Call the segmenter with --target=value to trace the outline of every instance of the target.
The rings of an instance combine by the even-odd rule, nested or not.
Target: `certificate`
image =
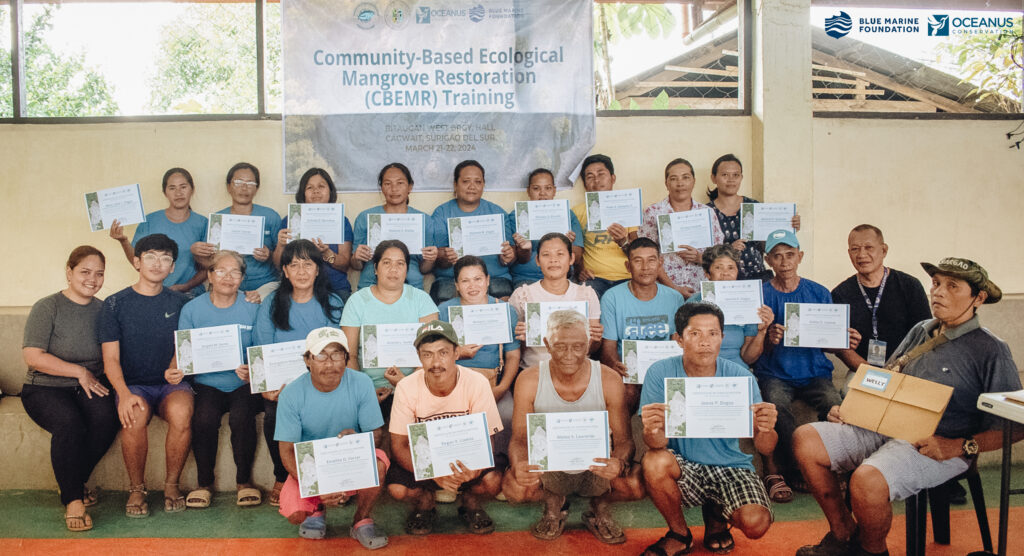
[[[447,476],[453,474],[450,465],[459,460],[470,470],[490,468],[494,466],[494,461],[489,430],[485,412],[419,423],[411,423],[407,425],[411,453],[416,480],[424,480]]]
[[[785,303],[785,324],[784,346],[797,347],[830,348],[849,349],[849,304],[839,304]]]
[[[649,367],[657,361],[668,358],[681,356],[683,351],[676,341],[672,341],[622,340],[622,360],[627,369],[628,375],[622,381],[627,384],[643,384]]]
[[[571,225],[569,213],[569,201],[564,199],[554,199],[556,200],[533,201],[515,201],[514,212],[516,219],[516,232],[528,240],[538,240],[548,233],[555,232],[565,234],[571,230]]]
[[[387,368],[392,366],[403,367],[420,367],[420,362],[417,351],[413,344],[417,332],[422,324],[416,323],[363,325],[360,329],[360,343],[361,365],[364,369],[371,368]]]
[[[711,247],[714,243],[712,232],[713,231],[712,218],[716,218],[710,209],[697,209],[688,211],[657,215],[657,222],[661,253],[669,253],[679,251],[685,246],[700,249]]]
[[[295,443],[294,448],[300,495],[304,498],[351,491],[380,486],[380,478],[378,474],[375,446],[372,433],[363,433]]]
[[[760,324],[761,320],[757,313],[758,309],[763,305],[762,281],[758,280],[736,280],[732,281],[701,281],[701,300],[717,305],[722,311],[724,315],[724,324],[731,325]]]
[[[207,233],[207,242],[215,245],[217,250],[233,250],[242,255],[251,255],[255,249],[263,247],[264,227],[264,217],[258,216],[214,213],[210,214]]]
[[[448,311],[449,320],[456,332],[460,344],[476,344],[483,345],[506,344],[512,342],[513,331],[510,323],[508,303],[494,303],[477,305],[449,306]]]
[[[773,232],[780,229],[795,231],[792,226],[792,219],[796,212],[796,203],[742,203],[740,211],[741,221],[740,239],[747,240],[766,241],[768,236]]]
[[[613,224],[617,223],[625,227],[639,227],[642,223],[642,201],[641,188],[625,190],[615,190],[595,192],[587,192],[585,196],[587,211],[587,231],[598,231],[605,230]]]
[[[372,252],[380,242],[386,240],[398,240],[403,242],[412,255],[422,253],[425,243],[425,236],[424,215],[415,213],[399,214],[367,214],[367,245]]]
[[[610,453],[610,438],[607,411],[593,411],[589,412],[533,413],[527,414],[527,440],[529,465],[539,465],[542,471],[584,471],[595,465],[594,458],[608,458]]]
[[[743,377],[690,377],[665,379],[666,427],[666,438],[748,438],[753,436],[752,412],[754,380],[753,376]]]
[[[247,348],[250,376],[250,389],[253,394],[277,390],[307,372],[304,357],[306,346],[304,340],[296,340]]]
[[[448,228],[449,246],[454,249],[460,258],[465,255],[474,255],[479,256],[496,255],[501,253],[502,244],[505,240],[505,216],[500,214],[467,217],[449,218],[447,222]]]
[[[309,240],[318,239],[322,242],[331,245],[344,243],[344,204],[330,203],[314,203],[302,204],[290,203],[288,207],[288,225],[292,235],[292,240],[305,239]]]
[[[91,230],[97,231],[109,228],[116,219],[120,225],[138,224],[146,220],[140,193],[139,184],[110,188],[85,194],[85,203]]]
[[[240,327],[236,324],[175,331],[175,343],[178,368],[186,375],[190,375],[230,370],[234,370],[242,364],[242,355]]]
[[[558,302],[544,302],[526,303],[526,327],[527,347],[544,347],[543,338],[546,333],[547,321],[551,313],[560,310],[574,310],[582,314],[589,322],[588,303],[584,301],[562,301]]]

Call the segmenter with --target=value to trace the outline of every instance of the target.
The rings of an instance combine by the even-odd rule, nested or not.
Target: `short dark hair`
[[[462,170],[468,167],[475,167],[479,169],[482,175],[482,178],[486,179],[485,176],[485,171],[483,167],[480,163],[475,160],[464,160],[457,165],[454,170],[453,175],[453,182],[458,182],[460,175]]]
[[[872,231],[878,236],[879,240],[884,243],[884,236],[881,229],[873,225],[869,224],[861,224],[854,227],[850,232],[859,232]]]
[[[398,248],[403,253],[406,265],[408,266],[410,259],[410,254],[407,246],[402,241],[394,239],[389,240],[384,240],[379,243],[375,249],[371,260],[373,268],[376,269],[385,252],[391,248]]]
[[[706,249],[702,255],[701,265],[706,274],[710,268],[714,261],[722,257],[727,257],[733,260],[739,270],[741,263],[740,255],[731,245],[725,244],[719,244]]]
[[[563,233],[555,232],[549,232],[540,238],[537,245],[538,251],[547,241],[558,240],[562,241],[570,254],[573,254],[573,248],[571,240]]]
[[[742,170],[742,163],[734,154],[730,153],[723,155],[716,159],[712,166],[711,174],[716,176],[719,167],[722,163],[729,162],[734,162],[738,164]],[[713,201],[718,197],[718,188],[712,189],[708,188],[707,193],[710,200]]]
[[[691,174],[694,174],[694,169],[692,164],[687,160],[678,156],[667,164],[664,171],[664,175],[666,179],[668,178],[670,169],[676,165],[683,164],[689,167]]]
[[[431,343],[444,340],[456,348],[458,345],[452,342],[451,339],[440,333],[431,333],[426,336],[419,341],[417,347],[421,346],[426,343]]]
[[[325,180],[329,188],[329,203],[335,203],[337,200],[337,191],[334,183],[329,173],[325,170],[321,168],[310,168],[301,176],[298,188],[295,194],[296,203],[306,203],[306,189],[311,178],[318,175]]]
[[[402,173],[410,186],[414,186],[414,181],[412,177],[411,172],[404,164],[397,162],[393,162],[384,166],[379,172],[377,181],[379,189],[382,189],[383,179],[386,172],[391,169],[397,169]]]
[[[231,184],[235,173],[240,170],[246,169],[252,171],[258,188],[260,184],[260,174],[258,169],[253,164],[246,162],[239,162],[232,166],[227,173],[226,184]]]
[[[530,172],[528,176],[527,183],[527,187],[531,183],[533,178],[538,175],[546,174],[552,177],[552,180],[554,180],[554,176],[551,170],[541,167],[542,168],[537,168]]]
[[[678,308],[675,315],[675,323],[677,333],[681,334],[693,317],[700,315],[713,315],[718,319],[720,330],[724,330],[724,314],[718,306],[712,303],[703,301],[699,302],[685,303]]]
[[[473,255],[465,255],[457,260],[453,268],[453,275],[455,280],[457,281],[462,270],[468,267],[479,266],[483,272],[485,276],[489,276],[486,264],[480,257]]]
[[[171,176],[175,174],[181,174],[193,189],[195,188],[193,178],[187,169],[175,167],[166,171],[162,179],[162,191],[165,192],[168,185],[168,182]]]
[[[652,248],[660,254],[660,250],[658,242],[646,237],[638,237],[626,245],[625,250],[625,254],[627,258],[631,257],[632,252],[638,249],[647,248]]]
[[[136,257],[141,257],[142,254],[148,251],[162,251],[171,254],[173,260],[177,261],[178,253],[178,246],[176,242],[164,234],[157,233],[145,236],[137,241],[134,252]]]
[[[603,154],[593,154],[585,158],[581,166],[582,171],[585,172],[587,167],[595,163],[600,163],[604,165],[610,174],[615,175],[614,166],[610,157]]]
[[[100,250],[90,245],[81,245],[83,246],[76,247],[70,254],[66,264],[67,268],[72,269],[76,268],[84,259],[90,256],[96,256],[100,259],[101,263],[105,265],[105,256]]]

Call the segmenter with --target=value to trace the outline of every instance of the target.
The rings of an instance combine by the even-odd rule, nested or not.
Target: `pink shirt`
[[[459,374],[456,385],[452,392],[443,397],[434,396],[426,385],[424,372],[421,368],[399,381],[395,390],[390,420],[389,431],[394,434],[408,435],[407,425],[410,424],[478,413],[485,413],[492,434],[499,432],[503,427],[488,380],[482,374],[457,365]]]
[[[688,286],[699,292],[701,281],[705,279],[705,274],[701,265],[685,262],[678,253],[666,253],[662,255],[663,266],[669,277],[676,286]],[[639,236],[659,241],[659,235],[657,225],[657,215],[675,213],[670,204],[668,197],[649,206],[643,212],[643,223],[639,231]],[[711,217],[712,231],[712,240],[715,245],[724,243],[724,234],[716,215],[712,213]],[[691,210],[704,209],[711,212],[712,208],[692,200]],[[705,249],[697,249],[702,254]]]
[[[539,281],[534,283],[522,286],[516,289],[509,298],[510,305],[517,311],[520,321],[525,322],[525,306],[527,302],[580,301],[586,301],[588,305],[588,317],[591,321],[600,320],[601,312],[599,300],[595,292],[591,287],[570,282],[567,291],[561,295],[551,293],[544,289]],[[527,347],[524,342],[521,346],[522,360],[521,368],[537,366],[542,361],[550,360],[546,347]]]

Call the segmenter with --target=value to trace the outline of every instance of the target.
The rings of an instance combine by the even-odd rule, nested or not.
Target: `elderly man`
[[[752,539],[760,538],[766,533],[773,520],[768,496],[752,465],[752,456],[740,451],[738,438],[665,438],[665,379],[681,377],[753,377],[745,367],[719,356],[724,330],[724,317],[718,306],[705,302],[685,304],[675,313],[676,341],[683,349],[683,356],[661,360],[649,368],[641,396],[644,441],[649,448],[642,461],[645,484],[650,497],[667,522],[669,530],[665,536],[646,550],[645,554],[676,554],[688,552],[694,540],[683,515],[683,507],[701,506],[705,528],[703,544],[710,551],[723,554],[733,550],[734,540],[728,528],[730,523]],[[753,444],[758,453],[770,454],[774,449],[778,438],[774,428],[777,413],[773,404],[763,402],[756,388],[752,392]]]
[[[916,324],[891,357],[886,367],[917,377],[953,387],[953,395],[933,435],[913,444],[843,423],[838,405],[830,411],[827,422],[804,425],[795,432],[794,448],[798,463],[828,521],[831,531],[817,544],[798,549],[798,556],[887,554],[886,538],[892,522],[891,502],[912,496],[921,490],[937,486],[966,471],[977,453],[1001,448],[1001,435],[996,418],[975,408],[980,393],[1020,390],[1022,386],[1007,344],[980,325],[976,310],[983,304],[997,303],[1003,294],[979,264],[962,258],[945,258],[937,264],[921,263],[931,278],[931,307],[934,318]],[[836,473],[851,471],[850,500],[852,511],[846,506],[840,491]]]
[[[531,529],[534,536],[543,540],[557,539],[564,530],[568,513],[568,496],[572,494],[590,498],[591,509],[582,515],[586,527],[602,542],[612,544],[625,543],[625,534],[609,512],[610,502],[639,499],[644,494],[638,478],[628,476],[629,464],[634,447],[629,428],[621,376],[610,368],[587,358],[589,322],[585,316],[573,310],[554,311],[549,317],[544,342],[551,356],[551,360],[523,370],[516,384],[512,442],[509,449],[510,471],[505,477],[503,492],[510,502],[544,501],[543,517]],[[610,458],[596,458],[588,470],[576,473],[562,472],[539,472],[539,466],[529,464],[527,444],[527,413],[581,412],[582,411],[607,411],[612,441]]]
[[[387,537],[377,532],[370,514],[381,492],[381,487],[372,487],[349,493],[338,493],[306,498],[300,497],[294,443],[372,431],[375,445],[381,446],[384,423],[371,379],[365,374],[347,369],[348,349],[346,336],[338,328],[324,327],[312,330],[307,336],[304,359],[309,371],[286,386],[279,395],[275,436],[288,477],[281,492],[279,512],[294,524],[299,524],[299,535],[305,538],[322,539],[326,535],[325,506],[341,502],[354,495],[357,503],[350,535],[368,549],[376,549],[387,545]],[[390,463],[384,451],[376,449],[378,476],[384,476]]]
[[[411,424],[485,412],[491,436],[501,431],[502,424],[488,379],[481,374],[456,364],[458,343],[457,334],[450,323],[434,320],[421,326],[414,341],[422,367],[400,381],[396,387],[389,425],[392,452],[397,465],[392,466],[387,477],[388,491],[395,500],[409,502],[413,507],[406,521],[405,532],[415,535],[426,535],[432,532],[437,518],[435,492],[442,489],[461,496],[458,515],[472,534],[485,534],[493,532],[495,525],[483,507],[484,502],[495,497],[500,492],[503,472],[507,464],[506,457],[496,454],[494,468],[470,470],[460,461],[451,465],[452,474],[430,480],[416,481],[407,426]]]
[[[618,223],[612,223],[606,230],[596,231],[587,231],[587,203],[581,203],[572,209],[584,231],[584,240],[583,259],[576,261],[577,280],[592,287],[600,298],[606,290],[629,279],[629,273],[624,269],[625,256],[622,249],[628,241],[629,233],[638,231],[636,227],[626,228]],[[582,177],[585,191],[590,192],[609,191],[613,189],[616,179],[613,162],[607,155],[595,154],[585,158],[582,164]]]

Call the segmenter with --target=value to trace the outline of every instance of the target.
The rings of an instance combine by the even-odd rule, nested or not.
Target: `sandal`
[[[609,516],[597,516],[591,509],[582,514],[582,519],[586,527],[597,539],[606,544],[621,544],[626,542],[626,537],[620,526]]]
[[[366,518],[353,526],[350,530],[350,536],[358,541],[364,548],[372,550],[387,546],[388,542],[387,536],[377,533],[374,522],[371,518]]]
[[[272,490],[268,498],[268,502],[270,506],[276,507],[280,507],[280,498],[281,492],[283,488],[283,483],[279,482],[275,482]]]
[[[165,513],[176,513],[184,511],[187,507],[185,497],[179,492],[178,496],[174,497],[170,497],[165,494],[164,499],[164,509]],[[165,493],[168,486],[178,487],[181,485],[174,483],[165,483]]]
[[[433,530],[437,515],[436,508],[432,508],[428,510],[415,510],[408,515],[405,525],[405,530],[408,534],[421,536],[430,534]]]
[[[186,500],[186,507],[191,508],[196,508],[200,509],[209,507],[211,503],[212,493],[209,488],[201,487],[188,493]]]
[[[82,499],[84,507],[90,507],[95,506],[98,502],[98,494],[99,488],[91,489],[87,486],[83,485],[83,494]]]
[[[727,521],[723,521],[712,506],[706,503],[702,507],[702,516],[705,528],[705,533],[702,543],[705,548],[715,554],[729,554],[735,547],[735,541],[729,530],[731,526]],[[725,529],[721,531],[709,532],[713,525],[718,526],[725,524]],[[712,544],[718,544],[714,548]]]
[[[693,534],[688,530],[685,536],[675,532],[670,529],[662,538],[645,548],[644,554],[651,554],[654,556],[670,556],[665,548],[667,540],[674,540],[684,545],[685,547],[671,554],[674,556],[681,556],[690,553],[693,548]]]
[[[144,484],[130,486],[129,495],[129,500],[132,494],[141,493],[143,501],[139,503],[126,503],[125,510],[126,516],[129,518],[145,518],[149,516],[149,508],[145,498],[148,494]]]
[[[262,504],[262,494],[257,488],[247,487],[238,490],[236,498],[236,505],[241,507],[256,506]]]
[[[792,501],[794,496],[793,490],[786,482],[784,478],[781,474],[771,474],[764,477],[764,484],[768,491],[769,496],[772,502],[777,503],[788,503]]]
[[[561,536],[565,528],[569,505],[568,499],[565,500],[558,514],[553,516],[548,514],[546,510],[539,521],[532,525],[531,532],[534,537],[541,540],[553,540]]]
[[[459,517],[466,525],[471,533],[480,535],[492,533],[495,529],[495,524],[485,510],[481,509],[470,509],[460,505],[457,512]]]
[[[82,515],[72,515],[65,513],[64,518],[67,529],[72,532],[80,532],[87,531],[93,528],[93,523],[90,515],[83,510]],[[81,523],[81,525],[76,525],[77,523]]]
[[[307,517],[299,526],[299,537],[315,540],[323,539],[326,535],[326,526],[324,512],[318,511]]]

